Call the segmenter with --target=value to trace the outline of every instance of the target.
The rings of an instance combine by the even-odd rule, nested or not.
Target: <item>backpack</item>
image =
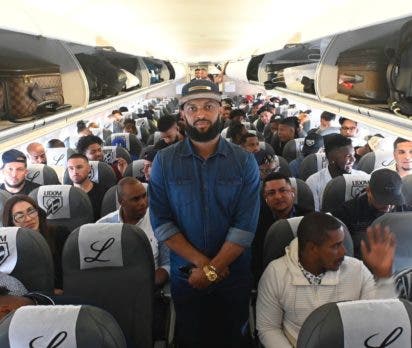
[[[409,21],[401,27],[397,37],[398,43],[396,48],[390,53],[390,60],[387,71],[387,78],[390,95],[388,101],[390,109],[397,115],[405,117],[412,117],[412,21]]]

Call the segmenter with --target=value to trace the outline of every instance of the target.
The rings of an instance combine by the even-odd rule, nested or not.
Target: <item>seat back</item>
[[[154,280],[154,262],[152,250],[148,239],[143,231],[134,225],[122,224],[88,224],[82,226],[71,233],[65,244],[62,257],[64,286],[65,292],[92,301],[113,315],[126,335],[130,337],[138,347],[147,348],[152,346],[152,328]]]
[[[77,306],[57,305],[55,306],[23,306],[12,312],[0,321],[0,345],[2,348],[25,347],[59,347],[88,348],[93,347],[116,348],[126,348],[126,340],[119,326],[114,318],[107,312],[99,308],[87,305]]]
[[[144,180],[145,176],[143,171],[144,165],[144,159],[139,159],[134,161],[130,164],[127,167],[124,174],[124,177],[133,177],[139,180]]]
[[[412,205],[412,175],[408,175],[402,178],[402,192],[405,199],[405,203],[409,205]]]
[[[305,209],[314,211],[315,208],[313,194],[309,187],[303,180],[296,178],[290,177],[291,186],[295,189],[295,191],[294,204],[305,208]]]
[[[412,300],[412,268],[408,268],[398,272],[393,276],[397,292],[399,294],[398,297],[410,301]]]
[[[104,157],[103,161],[108,164],[110,165],[114,163],[115,159],[119,157],[125,159],[129,165],[132,161],[129,153],[125,148],[118,146],[103,146],[102,150],[103,150]]]
[[[322,203],[322,211],[329,212],[327,211],[332,211],[340,207],[343,203],[360,195],[363,190],[369,185],[370,175],[365,173],[366,174],[344,174],[340,176],[334,178],[327,183],[323,192]]]
[[[268,143],[263,141],[259,141],[259,143],[260,149],[264,150],[268,153],[274,156],[275,154],[275,152],[272,146]]]
[[[6,273],[20,280],[29,291],[43,291],[52,293],[54,286],[54,278],[53,261],[50,249],[44,237],[38,232],[29,229],[16,227],[0,227],[0,272]]]
[[[335,303],[327,303],[314,310],[306,319],[300,330],[297,342],[297,348],[313,348],[340,347],[344,348],[367,347],[411,348],[411,328],[412,304],[405,300],[393,299],[385,299],[383,300],[371,300],[351,301]]]
[[[396,248],[394,260],[393,271],[397,272],[407,268],[412,268],[412,250],[410,246],[412,242],[412,235],[411,231],[412,221],[412,212],[398,212],[396,213],[387,213],[379,217],[373,221],[372,225],[380,224],[383,226],[389,226],[390,230],[395,234],[396,240]]]
[[[287,161],[281,156],[277,156],[279,160],[279,168],[278,172],[283,174],[288,177],[291,177],[292,175],[292,174]]]
[[[93,209],[90,201],[86,193],[79,188],[68,185],[46,185],[35,189],[29,194],[47,214],[48,223],[55,225],[62,225],[66,227],[71,231],[82,224],[89,223],[94,221]]]
[[[60,184],[59,179],[55,170],[51,167],[47,165],[43,164],[28,164],[27,168],[28,172],[26,176],[26,180],[36,183],[40,185],[51,185]]]
[[[357,166],[357,169],[365,172],[370,174],[376,169],[388,167],[394,163],[393,152],[391,151],[378,151],[374,152],[370,152],[361,157]]]
[[[91,169],[88,176],[90,180],[103,186],[109,188],[116,185],[117,181],[116,176],[111,166],[104,162],[96,161],[89,161]],[[63,183],[66,185],[72,185],[73,183],[69,176],[67,169],[65,170]]]
[[[117,186],[113,186],[106,192],[103,198],[101,208],[101,217],[103,217],[106,215],[119,209],[119,206],[117,194]]]
[[[4,205],[8,198],[12,197],[12,195],[8,192],[4,190],[0,190],[0,210],[2,213],[4,209]],[[3,226],[2,218],[2,214],[0,214],[0,227]]]
[[[328,164],[328,161],[326,157],[325,153],[314,153],[316,154],[311,154],[305,157],[300,166],[299,172],[299,176],[302,180],[306,181],[308,177],[324,168],[326,168]]]
[[[66,167],[67,165],[67,159],[76,152],[73,149],[69,148],[46,148],[46,153],[48,164],[49,165]]]
[[[287,219],[281,219],[272,224],[266,234],[263,251],[263,263],[264,269],[272,261],[283,256],[285,253],[285,249],[297,235],[297,230],[303,216],[295,217]],[[338,219],[341,223],[345,234],[344,243],[346,251],[346,255],[353,256],[353,244],[351,236],[348,229],[344,223]]]
[[[297,138],[295,139],[289,140],[285,145],[284,150],[283,148],[282,156],[289,162],[298,157],[301,153],[304,141],[305,138]]]
[[[139,156],[143,147],[142,144],[135,135],[128,133],[113,133],[110,137],[110,144],[106,144],[108,145],[115,146],[119,146],[124,148],[130,153],[131,157],[137,159]]]

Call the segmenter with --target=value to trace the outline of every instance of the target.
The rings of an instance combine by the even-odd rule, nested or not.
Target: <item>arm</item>
[[[292,346],[284,334],[282,329],[283,319],[283,310],[277,294],[282,292],[277,288],[275,269],[271,263],[263,274],[259,284],[257,301],[256,306],[256,325],[258,332],[259,338],[265,348],[274,348],[278,347],[287,348],[292,348]]]
[[[158,242],[158,248],[159,252],[158,257],[158,267],[155,272],[155,284],[161,286],[166,283],[169,279],[170,269],[170,253],[168,248],[165,243],[161,242]]]

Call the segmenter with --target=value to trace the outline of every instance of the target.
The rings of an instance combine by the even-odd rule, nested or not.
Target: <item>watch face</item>
[[[217,279],[217,274],[213,272],[210,272],[209,276],[209,280],[213,282],[214,281]]]

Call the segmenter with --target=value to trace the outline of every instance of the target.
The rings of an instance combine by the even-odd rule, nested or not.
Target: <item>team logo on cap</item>
[[[62,191],[45,191],[43,198],[43,206],[45,207],[47,216],[55,214],[63,207],[63,202]]]
[[[368,180],[356,180],[352,182],[351,193],[351,197],[354,198],[358,196],[365,188],[368,184]]]
[[[305,142],[306,145],[310,147],[314,145],[315,144],[315,140],[307,139]]]
[[[7,241],[0,240],[0,265],[4,263],[4,261],[8,258],[10,254],[9,255],[9,250]]]

